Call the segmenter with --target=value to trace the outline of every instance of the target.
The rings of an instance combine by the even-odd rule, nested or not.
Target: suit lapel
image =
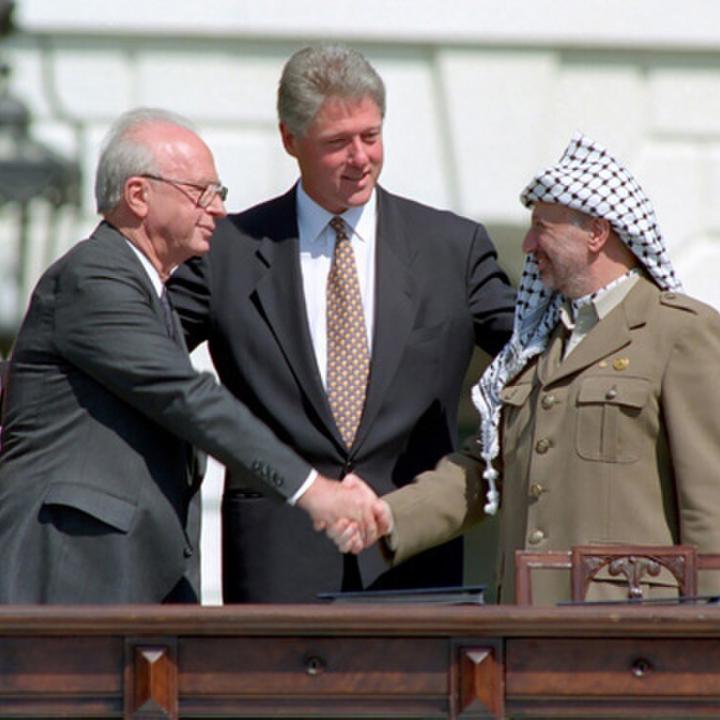
[[[106,245],[106,252],[120,253],[122,265],[137,275],[147,295],[152,309],[163,332],[167,334],[167,327],[161,302],[156,289],[148,273],[134,252],[128,245],[127,239],[111,225],[105,221],[98,226],[93,235],[94,239]],[[205,474],[206,462],[206,454],[191,443],[185,442],[187,482],[194,492],[198,489]],[[171,315],[175,333],[175,342],[187,356],[188,352],[184,337],[184,333],[177,313],[172,308]]]
[[[392,196],[378,187],[377,209],[375,313],[370,376],[364,412],[354,445],[360,446],[381,406],[389,384],[396,372],[405,349],[407,338],[412,328],[415,315],[414,283],[410,267],[415,259],[416,249],[407,233],[402,217],[396,210]]]
[[[537,366],[537,375],[542,386],[549,382],[549,377],[554,379],[562,361],[562,357],[564,338],[566,333],[562,323],[558,323],[550,337],[547,350],[540,356]]]
[[[256,295],[264,316],[306,396],[336,442],[343,448],[343,442],[335,424],[316,362],[308,325],[299,260],[295,197],[294,189],[279,199],[274,215],[276,222],[256,252],[257,269]],[[378,187],[375,310],[370,376],[364,412],[353,447],[357,448],[364,440],[381,406],[389,384],[398,369],[415,316],[414,284],[411,269],[416,250],[390,195]]]
[[[255,292],[261,311],[297,380],[317,414],[337,441],[342,445],[342,439],[335,425],[317,365],[309,329],[299,259],[299,242],[296,216],[295,189],[278,199],[278,208],[272,213],[275,222],[259,246],[255,256],[257,273]]]
[[[109,245],[114,251],[120,252],[124,259],[123,263],[127,268],[132,269],[139,279],[144,287],[151,304],[163,329],[167,334],[167,326],[161,301],[150,277],[133,250],[129,247],[127,238],[107,222],[103,221],[94,232],[93,237]],[[177,313],[172,309],[171,315],[174,328],[175,341],[186,353],[188,352],[184,337],[184,333]]]

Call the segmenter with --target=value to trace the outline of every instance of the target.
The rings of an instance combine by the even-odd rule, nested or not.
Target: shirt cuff
[[[287,501],[289,505],[294,506],[297,502],[310,487],[318,476],[318,472],[314,469],[312,469],[307,478],[300,487]]]

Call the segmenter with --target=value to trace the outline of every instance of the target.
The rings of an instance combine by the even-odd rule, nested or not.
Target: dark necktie
[[[353,249],[343,219],[336,216],[329,223],[336,234],[336,240],[331,268],[328,276],[326,293],[327,307],[327,389],[329,401],[336,424],[347,447],[352,445],[362,416],[369,373],[369,354],[366,328]]]
[[[197,449],[190,443],[186,443],[187,462],[188,472],[188,485],[196,490],[204,475],[206,470],[206,458],[205,453]],[[171,339],[184,348],[184,341],[179,339],[178,330],[173,311],[166,288],[164,285],[160,297],[160,301],[163,313],[163,317],[168,335]]]
[[[164,285],[160,296],[160,300],[163,311],[163,316],[168,334],[173,340],[177,340],[176,331],[176,327],[173,314],[166,287]]]

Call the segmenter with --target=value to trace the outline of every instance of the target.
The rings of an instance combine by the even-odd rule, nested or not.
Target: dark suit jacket
[[[299,259],[294,188],[286,194],[219,223],[208,256],[192,260],[177,271],[169,287],[191,347],[206,339],[222,383],[322,474],[336,478],[354,470],[381,494],[411,481],[417,473],[431,467],[455,446],[458,402],[462,381],[475,343],[494,354],[508,338],[512,322],[514,295],[496,261],[496,253],[482,226],[447,212],[440,212],[378,189],[376,305],[369,386],[364,414],[353,447],[347,451],[336,428],[316,364],[306,316]],[[233,477],[233,483],[245,486],[246,492],[224,495],[224,592],[226,601],[313,601],[317,592],[340,589],[344,563],[333,544],[312,529],[307,519],[269,502],[251,479]],[[404,587],[458,583],[462,576],[462,549],[459,541],[422,555],[380,578],[380,585]],[[388,569],[377,550],[359,556],[363,585],[374,583]]]
[[[295,492],[308,474],[310,466],[284,447],[208,374],[199,374],[192,368],[185,348],[169,337],[157,295],[146,272],[121,234],[103,222],[90,240],[79,243],[44,274],[35,290],[13,352],[3,406],[0,485],[0,602],[158,602],[185,576],[191,577],[198,550],[197,481],[188,470],[193,443],[244,475],[254,476],[277,501]]]

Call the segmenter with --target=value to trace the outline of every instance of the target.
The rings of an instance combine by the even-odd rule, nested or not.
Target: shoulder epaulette
[[[697,314],[698,311],[697,302],[688,296],[674,291],[662,291],[659,296],[660,303],[666,306],[695,313]]]

